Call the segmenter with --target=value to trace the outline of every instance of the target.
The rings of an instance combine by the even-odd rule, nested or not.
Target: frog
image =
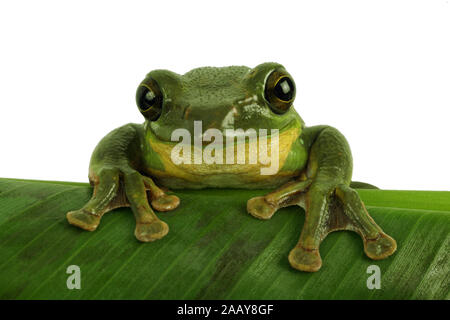
[[[269,220],[279,209],[294,205],[305,212],[305,220],[297,243],[289,253],[288,260],[293,269],[308,272],[318,271],[323,266],[319,249],[322,242],[329,233],[341,230],[354,231],[362,237],[365,255],[374,260],[387,258],[397,250],[396,241],[382,230],[369,214],[356,189],[358,182],[352,182],[353,160],[348,142],[341,132],[332,126],[324,125],[306,126],[293,104],[296,94],[295,82],[284,66],[275,62],[265,62],[253,68],[244,66],[202,67],[180,74],[164,69],[157,69],[148,73],[136,89],[136,104],[144,119],[142,124],[130,123],[111,131],[97,145],[91,156],[88,178],[93,188],[92,198],[80,209],[68,212],[66,218],[71,225],[90,231],[96,230],[103,215],[107,212],[120,207],[130,207],[136,220],[135,237],[142,242],[151,242],[165,237],[170,229],[168,225],[154,213],[175,210],[181,204],[176,190],[213,188],[226,189],[267,189],[264,195],[247,199],[247,213],[258,219]],[[231,144],[222,147],[223,152],[232,157],[240,145],[247,153],[244,159],[248,158],[256,142],[245,136],[248,130],[266,130],[266,140],[277,144],[276,152],[279,166],[270,174],[262,174],[263,167],[267,167],[267,161],[247,161],[207,162],[203,161],[181,162],[173,158],[173,150],[181,141],[172,139],[175,131],[181,129],[193,136],[199,136],[195,125],[200,122],[206,131],[211,130]],[[196,144],[191,141],[183,143],[195,153],[205,151],[209,145],[203,140]],[[264,144],[257,144],[258,149]]]

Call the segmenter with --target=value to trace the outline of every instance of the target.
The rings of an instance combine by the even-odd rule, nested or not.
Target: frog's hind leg
[[[91,182],[93,184],[94,188],[93,194],[90,200],[80,209],[75,211],[71,211],[67,213],[68,222],[73,225],[89,231],[94,231],[98,226],[103,215],[107,212],[117,207],[126,205],[124,200],[117,196],[119,192],[119,172],[115,169],[103,168],[98,175],[93,175]]]
[[[349,229],[359,233],[364,242],[364,250],[367,256],[372,259],[377,260],[386,258],[395,252],[397,246],[395,240],[383,232],[382,230],[369,215],[364,205],[360,199],[356,191],[345,185],[339,185],[336,189],[336,197],[342,202],[345,213],[350,221]]]

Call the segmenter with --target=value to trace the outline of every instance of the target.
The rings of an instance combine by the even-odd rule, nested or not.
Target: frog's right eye
[[[266,81],[265,92],[265,97],[268,102],[270,107],[272,111],[278,114],[282,114],[288,111],[292,104],[294,100],[296,91],[294,82],[290,75],[283,70],[276,70],[271,73],[268,77]]]
[[[153,79],[149,79],[142,82],[138,88],[136,94],[136,102],[140,111],[145,117],[151,121],[157,120],[161,114],[162,110],[162,102],[163,102],[161,90],[157,84]]]

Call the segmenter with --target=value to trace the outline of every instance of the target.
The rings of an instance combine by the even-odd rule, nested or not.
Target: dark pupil
[[[284,101],[289,101],[293,98],[294,94],[294,85],[292,81],[287,77],[282,77],[277,83],[274,89],[274,92],[276,96],[280,99]]]
[[[146,87],[142,95],[141,102],[141,108],[144,110],[146,110],[150,108],[154,105],[156,98],[156,96],[153,91],[148,89]]]

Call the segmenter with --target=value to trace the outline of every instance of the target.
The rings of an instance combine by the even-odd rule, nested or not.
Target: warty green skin
[[[297,204],[305,209],[306,217],[300,239],[289,255],[290,264],[296,269],[309,272],[319,270],[322,264],[318,247],[328,233],[338,230],[351,230],[360,234],[363,240],[365,253],[372,259],[384,259],[396,250],[395,240],[385,234],[369,215],[358,195],[350,186],[352,173],[352,158],[349,146],[344,136],[336,129],[329,126],[305,127],[304,123],[293,107],[283,114],[273,112],[264,92],[268,76],[275,71],[287,73],[282,65],[275,63],[264,63],[252,69],[247,67],[197,68],[183,75],[164,70],[151,71],[140,85],[146,85],[151,78],[156,81],[161,91],[163,104],[161,116],[155,121],[146,120],[144,124],[128,124],[113,131],[103,138],[94,151],[90,163],[89,178],[94,188],[94,193],[90,201],[81,209],[67,213],[68,221],[73,225],[92,231],[96,229],[103,214],[117,207],[130,206],[136,218],[135,236],[141,241],[147,242],[162,238],[168,233],[168,226],[156,216],[152,208],[161,211],[174,210],[180,202],[174,194],[169,195],[158,187],[183,188],[269,188],[275,190],[262,197],[250,198],[246,207],[250,214],[259,219],[270,219],[279,208]],[[225,129],[279,129],[280,135],[284,132],[299,132],[287,153],[286,159],[278,174],[255,180],[243,179],[242,175],[216,172],[209,174],[202,173],[201,180],[195,177],[196,172],[191,172],[192,179],[178,176],[167,169],[167,160],[154,150],[154,145],[172,147],[171,134],[177,128],[185,128],[194,136],[194,120],[202,120],[203,130],[214,128],[225,134]]]

